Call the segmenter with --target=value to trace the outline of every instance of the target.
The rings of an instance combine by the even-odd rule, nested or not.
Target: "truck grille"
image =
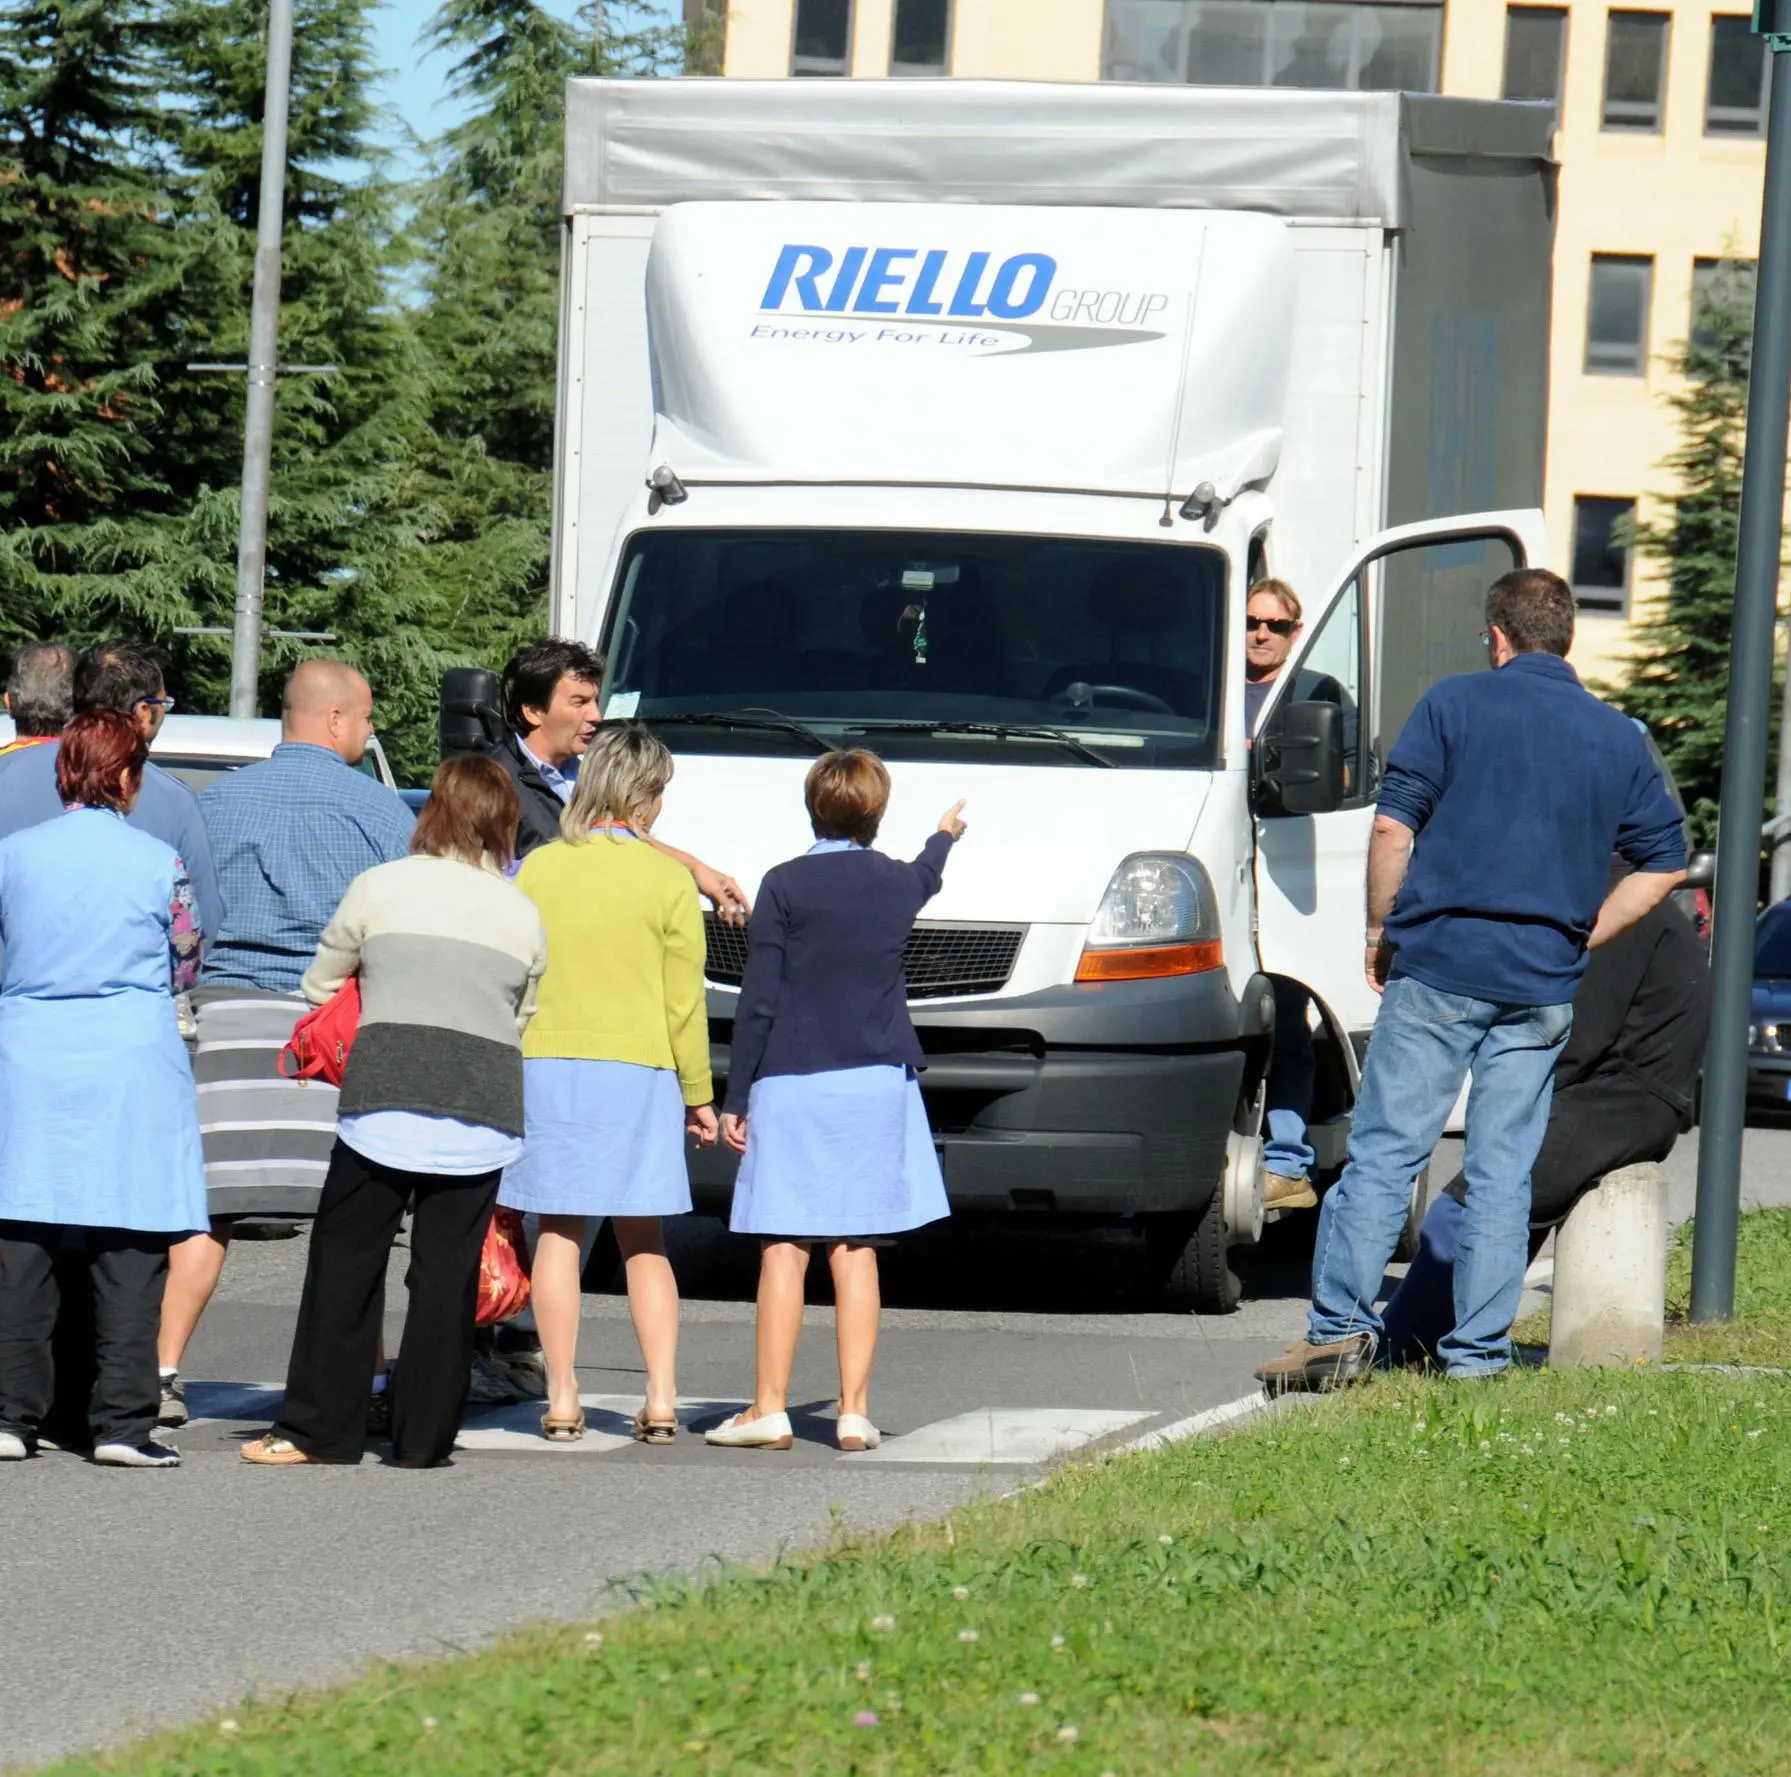
[[[904,949],[904,968],[910,1001],[997,992],[1007,984],[1027,929],[1024,925],[984,926],[942,922],[918,922]],[[720,986],[739,987],[743,976],[748,944],[748,928],[725,925],[714,913],[705,913],[707,979]]]

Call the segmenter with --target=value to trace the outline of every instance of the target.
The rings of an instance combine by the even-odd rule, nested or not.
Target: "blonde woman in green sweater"
[[[674,763],[665,746],[637,724],[604,725],[585,756],[558,841],[531,852],[516,879],[547,927],[549,959],[536,1016],[524,1040],[525,1152],[504,1177],[499,1202],[540,1217],[532,1276],[535,1313],[547,1371],[548,1399],[541,1432],[551,1441],[574,1441],[585,1434],[575,1371],[581,1300],[579,1246],[589,1217],[609,1216],[624,1260],[631,1314],[646,1367],[645,1401],[633,1428],[639,1441],[665,1444],[674,1438],[679,1294],[664,1249],[661,1218],[692,1208],[682,1133],[707,1146],[716,1140],[704,980],[704,938],[696,888],[688,870],[645,843],[661,808]]]

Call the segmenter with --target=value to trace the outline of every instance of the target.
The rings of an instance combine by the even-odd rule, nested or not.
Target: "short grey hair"
[[[603,724],[581,761],[572,798],[561,817],[562,836],[573,845],[587,843],[593,825],[606,821],[624,824],[638,833],[646,833],[651,806],[673,778],[674,762],[669,749],[645,727],[628,721]]]
[[[7,705],[18,736],[39,738],[59,735],[72,715],[75,656],[72,649],[58,642],[33,642],[14,653],[6,688]]]

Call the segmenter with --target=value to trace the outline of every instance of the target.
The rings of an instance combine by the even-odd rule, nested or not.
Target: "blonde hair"
[[[1280,603],[1287,618],[1297,623],[1302,621],[1303,614],[1300,598],[1286,582],[1278,578],[1264,577],[1255,581],[1248,589],[1247,599],[1260,593],[1273,597]]]
[[[574,792],[561,818],[561,834],[572,845],[588,842],[593,825],[606,821],[624,824],[637,833],[647,832],[652,804],[664,791],[673,776],[674,762],[668,748],[644,727],[630,721],[603,724],[581,762]]]

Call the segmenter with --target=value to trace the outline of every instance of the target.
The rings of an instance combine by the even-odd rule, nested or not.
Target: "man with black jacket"
[[[1619,1166],[1664,1160],[1693,1119],[1693,1095],[1705,1045],[1710,1010],[1707,962],[1691,923],[1668,901],[1623,935],[1593,953],[1573,1002],[1573,1031],[1555,1067],[1553,1099],[1546,1134],[1532,1172],[1530,1258],[1586,1191]],[[1383,1313],[1388,1355],[1395,1364],[1432,1353],[1453,1322],[1452,1270],[1469,1183],[1459,1175],[1434,1202],[1420,1230],[1420,1252]]]
[[[579,762],[594,737],[600,719],[599,694],[604,662],[592,649],[575,642],[549,638],[524,647],[507,663],[501,679],[505,734],[485,750],[515,781],[521,809],[517,837],[517,858],[559,837],[561,816],[571,796]],[[657,840],[648,842],[690,870],[697,888],[729,923],[739,923],[750,911],[743,892],[730,877]]]

